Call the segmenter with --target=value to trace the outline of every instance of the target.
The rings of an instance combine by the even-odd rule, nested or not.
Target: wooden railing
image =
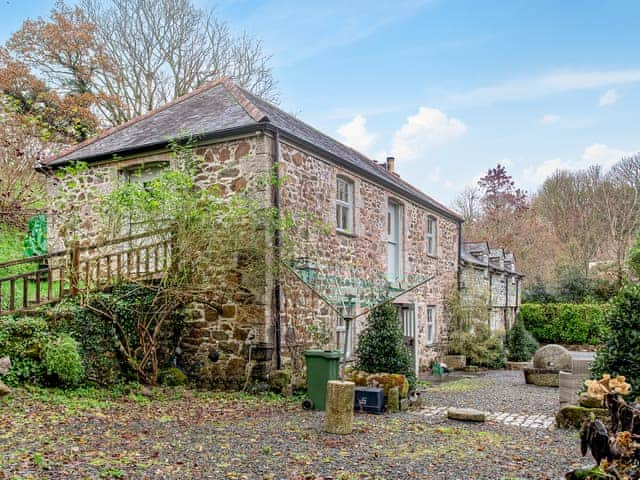
[[[81,247],[78,242],[73,242],[68,249],[40,256],[31,257],[0,263],[0,315],[26,311],[45,304],[57,302],[66,297],[71,297],[83,292],[102,289],[119,282],[137,280],[161,276],[170,265],[172,239],[170,229],[148,233],[149,232],[108,241],[100,244]]]

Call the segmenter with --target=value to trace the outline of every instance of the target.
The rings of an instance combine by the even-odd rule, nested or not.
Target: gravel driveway
[[[539,414],[554,416],[559,406],[559,394],[557,388],[543,387],[528,385],[524,382],[524,376],[522,371],[513,371],[497,370],[478,376],[473,376],[451,383],[444,383],[427,389],[423,395],[423,399],[428,406],[450,406],[475,408],[483,411],[520,413],[528,415]]]
[[[219,394],[181,389],[156,389],[152,399],[133,394],[111,398],[84,394],[80,397],[39,392],[16,391],[10,399],[0,402],[0,479],[186,479],[329,480],[381,479],[390,480],[417,479],[558,479],[577,464],[590,464],[579,457],[577,435],[561,431],[534,430],[489,423],[481,424],[456,423],[445,419],[430,422],[412,413],[389,415],[356,414],[354,433],[345,437],[323,433],[323,413],[302,411],[298,401],[263,399],[237,394]],[[478,406],[492,402],[503,402],[499,395],[505,395],[525,408],[551,409],[551,394],[532,391],[516,383],[515,373],[489,374],[481,380],[483,388],[461,392],[439,393],[434,389],[430,400]]]

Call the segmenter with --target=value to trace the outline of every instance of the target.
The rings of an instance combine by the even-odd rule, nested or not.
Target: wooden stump
[[[355,382],[345,381],[329,381],[327,384],[327,396],[325,422],[325,431],[329,433],[338,434],[351,434],[353,426],[353,419]]]

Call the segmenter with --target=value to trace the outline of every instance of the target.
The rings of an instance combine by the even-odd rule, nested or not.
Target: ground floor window
[[[427,345],[431,345],[435,343],[436,333],[436,313],[435,306],[426,306],[426,316],[425,333],[426,338],[425,340]]]

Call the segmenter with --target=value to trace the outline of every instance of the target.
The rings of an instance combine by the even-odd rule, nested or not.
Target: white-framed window
[[[336,204],[336,227],[338,231],[349,233],[353,233],[354,215],[354,184],[353,182],[342,177],[337,177]]]
[[[137,183],[141,184],[146,188],[154,180],[162,175],[163,170],[169,166],[168,162],[152,162],[154,163],[141,164],[125,168],[120,171],[123,180],[127,183]]]
[[[426,244],[427,254],[433,256],[437,256],[437,220],[434,216],[428,215],[426,221]]]
[[[402,279],[403,273],[402,269],[401,254],[402,211],[401,205],[389,200],[387,212],[387,246],[388,260],[387,277],[388,281],[395,283]]]
[[[436,311],[435,306],[427,306],[426,309],[425,335],[425,340],[427,345],[431,345],[435,343],[436,337]]]

